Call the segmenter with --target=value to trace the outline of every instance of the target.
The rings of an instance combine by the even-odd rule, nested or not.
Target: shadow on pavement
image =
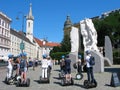
[[[59,72],[61,71],[58,69],[53,70]]]
[[[52,82],[59,85],[61,85],[61,83],[59,82]]]
[[[33,81],[39,84],[39,80],[35,80]]]
[[[105,84],[105,86],[112,87],[110,84]]]
[[[105,68],[105,70],[104,68],[105,72],[120,72],[120,68]]]
[[[77,86],[85,89],[84,85],[78,84],[74,84],[74,86]]]
[[[53,79],[61,80],[61,78],[57,77],[53,77]]]

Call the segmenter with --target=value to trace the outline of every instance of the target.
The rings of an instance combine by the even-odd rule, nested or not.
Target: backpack
[[[25,60],[21,60],[20,63],[20,68],[24,68],[26,65],[26,64]]]
[[[90,56],[90,59],[89,64],[91,65],[95,65],[95,58],[92,56]]]

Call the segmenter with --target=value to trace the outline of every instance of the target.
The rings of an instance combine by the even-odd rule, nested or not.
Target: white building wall
[[[9,53],[10,49],[10,27],[11,19],[1,12],[0,13],[0,59],[4,59],[7,60],[7,57]]]

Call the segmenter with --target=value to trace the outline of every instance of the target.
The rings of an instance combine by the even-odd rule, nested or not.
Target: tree
[[[70,52],[71,51],[71,47],[70,36],[69,35],[65,35],[63,41],[61,43],[61,51],[64,52]]]

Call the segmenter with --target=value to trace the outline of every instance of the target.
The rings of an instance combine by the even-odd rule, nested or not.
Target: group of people
[[[8,68],[7,74],[7,78],[10,79],[11,79],[13,71],[13,66],[15,65],[17,66],[16,71],[16,76],[21,75],[21,78],[22,82],[25,82],[26,78],[26,74],[28,73],[26,73],[28,68],[26,67],[28,66],[27,59],[27,54],[25,53],[20,53],[22,54],[18,55],[14,63],[13,59],[13,55],[9,54],[11,55],[8,55],[9,59],[8,58],[8,63],[7,70]],[[71,78],[71,58],[70,60],[69,55],[65,55],[67,56],[62,56],[62,59],[60,64],[61,68],[61,71],[62,69],[65,73],[65,77],[67,81],[68,78]],[[44,55],[43,56],[43,60],[41,61],[42,65],[42,78],[48,78],[48,72],[47,69],[48,71],[48,67],[51,72],[52,66],[52,62],[50,58],[50,56]],[[89,64],[91,55],[90,51],[86,51],[86,55],[85,60],[84,60],[86,64],[87,72],[88,81],[94,81],[93,66]],[[81,72],[81,65],[82,67],[81,60],[81,56],[78,57],[78,63],[77,61],[78,67],[78,72]]]
[[[27,59],[27,55],[24,51],[23,53],[19,54],[14,61],[14,56],[11,54],[8,55],[8,61],[7,72],[7,76],[8,80],[12,79],[13,75],[13,69],[15,65],[16,67],[16,73],[15,77],[18,77],[16,76],[21,75],[21,79],[22,83],[25,82],[26,82],[26,78],[27,74],[26,76],[27,72],[26,74],[28,67],[27,68],[28,64]]]
[[[76,64],[78,73],[81,73],[82,71],[82,65],[85,65],[87,70],[87,78],[89,82],[93,82],[94,80],[93,67],[93,65],[90,65],[90,60],[91,54],[89,50],[88,50],[84,53],[86,53],[86,56],[84,61],[83,62],[82,64],[82,60],[80,59],[82,59],[81,55],[78,55],[78,61],[74,64]],[[68,77],[71,77],[71,60],[69,59],[69,55],[65,56],[67,57],[63,56],[62,57],[60,65],[61,71],[63,70],[65,73],[66,80]]]

